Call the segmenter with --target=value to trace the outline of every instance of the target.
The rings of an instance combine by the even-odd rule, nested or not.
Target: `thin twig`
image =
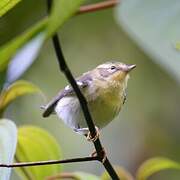
[[[23,162],[19,163],[7,164],[0,164],[0,167],[12,168],[15,167],[20,167],[35,166],[49,165],[56,164],[60,164],[71,163],[78,162],[93,161],[99,161],[99,157],[95,156],[96,157],[88,157],[76,158],[61,160],[49,160],[45,161],[31,162]]]
[[[57,34],[55,34],[52,39],[56,54],[60,69],[64,74],[69,82],[73,88],[77,96],[84,115],[86,121],[92,138],[93,137],[96,135],[96,129],[90,113],[88,107],[87,102],[84,96],[81,92],[71,72],[66,63],[62,50],[60,45],[60,41]],[[106,156],[104,149],[101,144],[99,137],[94,143],[93,141],[97,154],[97,155],[103,164],[109,175],[113,180],[119,180],[119,178],[108,159]],[[48,12],[50,11],[52,0],[47,0],[48,8]]]
[[[108,0],[106,1],[105,1],[93,4],[81,6],[78,12],[77,13],[77,14],[81,14],[85,13],[92,12],[105,9],[113,7],[119,3],[121,1],[117,0]]]

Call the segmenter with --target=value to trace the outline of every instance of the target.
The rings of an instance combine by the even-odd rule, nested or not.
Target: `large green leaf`
[[[34,38],[40,33],[42,34],[46,29],[46,34],[44,33],[44,40],[52,36],[65,22],[66,21],[75,13],[84,0],[55,0],[53,4],[53,5],[50,17],[42,20],[38,23],[29,29],[21,35],[9,42],[5,45],[2,47],[0,47],[0,60],[1,58],[0,65],[0,72],[4,70],[7,66],[9,62],[15,55],[19,50],[21,48],[33,38]],[[35,53],[37,54],[43,44],[43,41],[39,43],[38,51]],[[26,60],[26,56],[24,56],[24,58],[20,57],[25,61]],[[36,58],[36,56],[34,56],[30,58]],[[48,28],[47,26],[48,23]]]
[[[39,88],[33,84],[29,82],[21,80],[22,81],[17,81],[11,85],[0,94],[0,114],[4,111],[7,106],[15,99],[20,96],[30,93],[36,93],[38,92],[42,94]]]
[[[21,48],[17,52],[15,56],[12,60],[8,68],[7,73],[7,82],[12,82],[19,78],[30,66],[36,58],[40,49],[42,46],[44,42],[45,38],[46,38],[50,35],[51,35],[69,18],[76,12],[80,5],[83,0],[79,0],[73,1],[75,0],[66,1],[62,0],[54,1],[52,12],[48,21],[48,26],[47,30],[49,34],[45,37],[45,33],[40,33],[31,39]]]
[[[145,0],[126,0],[121,2],[117,10],[117,18],[119,23],[130,36],[147,54],[151,56],[153,61],[159,65],[160,65],[176,79],[180,82],[180,51],[178,50],[180,38],[180,25],[179,21],[180,17],[180,0],[149,0],[151,1]]]
[[[115,170],[118,175],[118,177],[122,180],[133,180],[134,179],[130,173],[126,170],[123,168],[119,166],[115,166]],[[101,179],[102,180],[111,180],[111,179],[108,173],[106,171],[102,174]]]
[[[67,19],[68,19],[78,10],[80,6],[84,1],[85,0],[54,0],[54,1],[51,12],[49,19],[47,31],[48,36],[52,36],[57,30],[60,27],[64,24]]]
[[[0,163],[9,164],[13,163],[13,160],[16,148],[17,140],[17,131],[16,126],[12,121],[5,119],[1,119],[0,122]],[[11,170],[9,168],[5,168],[1,167],[0,170],[0,179],[3,180],[7,180],[10,178],[10,174]]]
[[[22,0],[0,0],[0,18],[2,16],[15,6],[15,5],[21,1]]]
[[[31,126],[25,126],[18,129],[18,142],[16,154],[16,161],[19,162],[36,161],[49,160],[62,159],[62,155],[60,147],[54,138],[46,131],[40,128]],[[61,165],[57,164],[58,165],[40,166],[36,167],[20,168],[16,169],[18,173],[23,179],[24,180],[35,179],[39,180],[43,180],[46,178],[45,177],[53,175],[61,172]]]
[[[146,161],[142,164],[138,170],[137,175],[137,180],[145,180],[152,175],[160,171],[170,169],[175,169],[180,170],[180,164],[167,158],[157,157],[155,158],[153,158]]]
[[[0,47],[0,72],[4,70],[7,66],[9,63],[9,62],[13,57],[19,50],[25,44],[30,40],[33,38],[39,33],[44,31],[47,24],[48,19],[47,18],[43,20],[36,24],[32,27],[26,31],[21,35],[15,38],[2,47]],[[24,62],[26,60],[25,56],[24,58]],[[39,44],[42,45],[42,44],[43,43]]]

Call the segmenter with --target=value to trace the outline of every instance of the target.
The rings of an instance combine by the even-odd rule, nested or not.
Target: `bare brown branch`
[[[81,14],[91,12],[97,11],[105,9],[114,7],[116,5],[121,1],[117,0],[108,0],[106,1],[105,1],[93,4],[81,6],[78,12],[77,13],[77,14]]]

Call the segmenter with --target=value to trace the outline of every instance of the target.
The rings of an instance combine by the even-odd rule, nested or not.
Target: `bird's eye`
[[[111,66],[111,70],[117,69],[116,68],[116,66]]]

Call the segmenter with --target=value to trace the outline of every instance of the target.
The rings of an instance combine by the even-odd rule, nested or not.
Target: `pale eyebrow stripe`
[[[103,64],[101,65],[100,65],[96,68],[109,68],[110,66],[110,64]]]

